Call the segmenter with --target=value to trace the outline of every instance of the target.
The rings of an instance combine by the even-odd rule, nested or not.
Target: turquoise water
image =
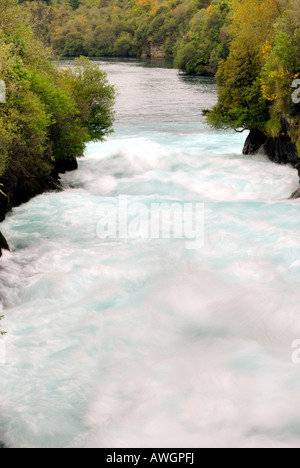
[[[13,249],[1,259],[0,281],[4,299],[1,312],[6,315],[0,326],[8,332],[0,341],[0,440],[10,447],[300,447],[300,412],[299,408],[300,368],[292,358],[294,339],[300,339],[300,275],[299,202],[286,200],[299,183],[295,169],[274,165],[263,155],[244,157],[241,153],[245,135],[214,131],[205,125],[201,112],[216,102],[216,86],[211,79],[184,77],[172,68],[150,67],[148,62],[134,61],[106,61],[100,63],[118,89],[115,132],[106,142],[89,144],[77,171],[63,176],[64,192],[44,194],[13,210],[1,226]],[[170,236],[143,237],[151,206],[163,203],[204,207],[200,217],[204,235],[198,248],[187,248],[187,238]],[[121,200],[126,200],[128,209],[141,207],[134,236],[120,236],[118,231],[106,237],[99,235],[105,206],[108,224],[114,218]]]

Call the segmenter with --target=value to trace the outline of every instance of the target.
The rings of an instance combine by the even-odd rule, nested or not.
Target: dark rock
[[[289,198],[290,199],[296,199],[300,198],[300,188],[297,188],[299,189],[295,190]]]
[[[265,143],[266,141],[266,137],[261,131],[253,129],[254,130],[250,130],[249,135],[248,135],[243,148],[243,154],[246,155],[252,155],[258,153],[258,152]]]
[[[60,189],[59,183],[52,176],[44,177],[17,177],[14,172],[9,169],[0,180],[3,185],[3,191],[7,196],[0,197],[0,223],[4,220],[6,213],[14,207],[27,202],[32,198],[45,192]]]
[[[288,123],[285,119],[281,119],[281,127],[279,136],[271,138],[265,135],[260,131],[255,129],[251,130],[245,142],[243,150],[243,154],[247,155],[250,154],[256,154],[261,148],[266,154],[270,160],[278,164],[290,164],[294,166],[298,163],[299,160],[296,145],[291,140],[288,133],[290,128]]]
[[[292,142],[290,138],[287,134],[283,134],[278,137],[272,138],[268,138],[264,146],[264,149],[270,160],[276,163],[281,164],[291,164],[295,166],[299,160],[296,145]]]
[[[299,159],[295,166],[295,167],[298,172],[299,180],[300,182],[300,162]]]
[[[0,258],[2,255],[2,250],[5,249],[3,250],[8,250],[9,252],[9,246],[6,240],[0,231]]]
[[[269,158],[272,161],[278,164],[290,164],[296,168],[300,179],[300,162],[296,145],[292,141],[289,135],[290,125],[285,119],[281,119],[281,127],[279,136],[275,137],[268,137],[258,130],[251,130],[245,142],[243,150],[243,154],[247,155],[252,154],[257,154],[259,150],[263,150]],[[296,189],[289,198],[294,199],[300,198],[300,189]]]
[[[52,174],[42,177],[34,177],[18,176],[10,168],[0,179],[1,189],[7,196],[0,195],[0,223],[5,219],[5,215],[14,207],[27,202],[34,197],[46,192],[56,190],[62,190],[59,181],[59,174],[78,169],[77,159],[75,158],[68,160],[63,160],[56,162]],[[2,249],[10,250],[8,244],[0,232],[0,257],[2,254]]]
[[[56,180],[60,179],[59,178],[59,174],[65,174],[63,173],[74,171],[78,169],[78,163],[76,158],[71,158],[73,159],[69,159],[56,161],[52,174],[52,177]]]

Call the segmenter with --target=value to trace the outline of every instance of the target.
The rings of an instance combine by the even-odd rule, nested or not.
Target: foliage
[[[219,60],[226,58],[228,51],[228,36],[226,32],[227,17],[231,0],[113,0],[109,2],[105,0],[76,0],[76,6],[72,0],[53,0],[47,3],[39,0],[24,3],[26,15],[31,16],[32,22],[39,35],[62,56],[75,57],[83,55],[92,57],[103,56],[149,56],[159,49],[161,55],[175,58],[177,66],[185,72],[200,74],[212,74],[216,72]]]
[[[280,5],[277,0],[233,0],[232,8],[230,16],[231,22],[229,29],[232,38],[228,58],[220,63],[216,77],[219,88],[219,99],[217,104],[207,115],[208,120],[212,125],[222,128],[233,128],[237,130],[252,129],[265,130],[265,125],[269,118],[269,104],[262,92],[261,83],[261,73],[264,62],[263,48],[266,43],[275,37],[275,25],[281,13]]]
[[[226,60],[220,63],[216,77],[219,88],[219,97],[217,105],[211,111],[206,111],[207,121],[215,127],[226,128],[233,128],[239,130],[249,129],[259,130],[271,138],[288,135],[300,152],[300,105],[292,99],[294,81],[300,79],[300,0],[233,0],[231,15],[231,22],[229,30],[232,35],[229,54]]]
[[[211,4],[208,8],[199,10],[193,17],[189,25],[189,31],[179,45],[177,51],[175,58],[175,63],[178,68],[189,73],[202,75],[208,73],[214,74],[217,70],[219,62],[227,57],[229,46],[229,37],[227,31],[227,21],[229,10],[229,2],[224,1],[220,1]]]
[[[76,106],[79,112],[78,116],[81,124],[84,124],[84,127],[88,133],[88,140],[98,140],[103,141],[106,135],[111,132],[114,119],[114,113],[113,106],[115,98],[115,90],[113,86],[109,84],[106,73],[104,73],[98,66],[86,58],[82,57],[79,59],[75,60],[76,70],[75,74],[71,69],[67,69],[64,74],[64,79],[67,84]]]
[[[201,75],[210,74],[216,76],[219,92],[218,104],[206,113],[208,122],[215,127],[240,131],[252,129],[259,130],[270,136],[279,135],[282,130],[282,120],[286,121],[290,137],[300,150],[300,107],[291,100],[293,80],[300,78],[300,0],[87,0],[51,0],[47,2],[37,0],[23,3],[23,9],[40,32],[39,36],[63,55],[86,56],[108,55],[147,56],[158,53],[175,59],[175,65],[184,72]],[[18,36],[13,47],[22,47]]]
[[[300,78],[300,49],[299,45],[300,33],[300,2],[297,0],[293,0],[288,5],[281,16],[276,29],[276,33],[272,42],[266,42],[263,47],[264,61],[264,65],[261,72],[261,90],[263,95],[270,105],[270,121],[277,121],[284,117],[290,124],[290,135],[295,143],[300,147],[300,124],[299,105],[294,103],[291,98],[292,90],[291,86],[294,80]]]
[[[7,103],[0,106],[0,175],[13,174],[17,179],[38,180],[49,177],[57,161],[82,156],[87,142],[97,138],[102,139],[111,131],[113,119],[114,89],[108,84],[105,74],[95,66],[86,61],[82,61],[73,69],[65,72],[55,65],[52,50],[36,37],[36,33],[24,15],[23,7],[18,5],[15,0],[1,0],[0,11],[0,78],[6,83]]]

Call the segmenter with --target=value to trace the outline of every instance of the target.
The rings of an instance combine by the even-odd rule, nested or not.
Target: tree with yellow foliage
[[[219,97],[217,105],[207,113],[208,122],[217,127],[235,129],[239,131],[250,130],[244,149],[245,154],[254,152],[263,144],[268,156],[276,162],[296,164],[300,153],[300,108],[297,100],[292,100],[293,84],[295,79],[300,77],[300,0],[233,0],[233,5],[230,30],[232,35],[232,41],[228,58],[220,64],[216,77],[219,87]]]
[[[264,98],[268,100],[270,104],[270,120],[267,124],[267,131],[276,137],[280,132],[280,123],[284,118],[288,125],[288,132],[292,142],[296,144],[299,155],[300,153],[300,107],[291,97],[293,90],[292,86],[295,80],[300,78],[300,0],[291,0],[288,4],[277,25],[276,33],[272,42],[268,42],[263,46],[264,61],[264,65],[261,72],[261,88]]]
[[[213,126],[224,128],[232,128],[238,131],[256,129],[263,131],[269,114],[269,104],[261,92],[260,76],[263,63],[263,47],[267,41],[273,38],[275,34],[275,24],[282,11],[282,4],[277,0],[233,0],[231,15],[231,22],[229,30],[232,39],[228,58],[220,63],[216,77],[219,88],[219,98],[218,103],[207,115],[208,120]]]

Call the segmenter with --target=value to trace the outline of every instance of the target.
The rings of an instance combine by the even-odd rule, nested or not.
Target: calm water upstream
[[[300,448],[300,366],[292,356],[292,342],[300,337],[300,203],[286,200],[299,183],[295,170],[270,163],[264,156],[246,157],[241,154],[245,135],[214,131],[204,124],[201,111],[216,103],[216,86],[211,79],[182,76],[173,68],[155,66],[146,61],[111,61],[99,62],[118,89],[115,131],[104,143],[90,143],[77,171],[63,176],[64,192],[41,195],[13,211],[0,227],[12,246],[12,253],[5,253],[0,265],[0,283],[5,299],[1,313],[6,315],[0,326],[9,333],[0,340],[0,439],[9,447],[296,447]],[[186,239],[173,235],[156,237],[111,235],[106,238],[98,233],[109,226],[120,206],[120,200],[126,200],[131,218],[130,206],[141,207],[140,219],[135,228],[145,227],[149,207],[171,202],[179,205],[200,203],[204,208],[204,240],[199,248],[187,248]],[[110,207],[106,213],[107,225],[103,224],[103,207]]]

